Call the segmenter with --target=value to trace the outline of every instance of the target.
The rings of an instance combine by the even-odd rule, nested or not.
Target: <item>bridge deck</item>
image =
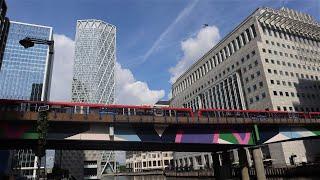
[[[66,122],[89,123],[138,123],[161,124],[248,124],[283,124],[294,125],[309,124],[307,125],[316,124],[320,124],[320,119],[316,118],[300,118],[296,117],[288,118],[264,117],[176,117],[156,116],[134,115],[111,115],[105,114],[101,115],[92,113],[93,114],[78,114],[64,113],[48,112],[48,122]],[[24,121],[37,121],[38,117],[38,112],[34,112],[4,111],[0,111],[0,121]]]

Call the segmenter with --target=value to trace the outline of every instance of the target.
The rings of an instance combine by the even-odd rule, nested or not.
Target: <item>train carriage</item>
[[[70,117],[75,116],[79,117],[83,114],[88,115],[84,118],[80,120],[91,120],[89,119],[100,120],[107,116],[109,121],[117,121],[119,122],[131,120],[139,122],[143,120],[146,122],[155,122],[157,123],[163,121],[175,123],[179,121],[188,123],[193,122],[197,118],[199,119],[222,118],[232,117],[236,119],[250,119],[250,121],[260,121],[262,122],[267,119],[280,120],[288,119],[291,121],[297,121],[301,119],[320,119],[320,112],[299,112],[277,111],[249,110],[210,109],[200,109],[194,114],[191,108],[164,107],[143,105],[142,106],[128,105],[120,105],[112,104],[108,105],[77,102],[56,102],[36,101],[12,100],[0,99],[0,111],[38,112],[40,107],[49,106],[48,112],[55,115],[54,117],[58,118],[58,114],[66,119],[70,119]],[[193,116],[197,114],[197,117]],[[131,116],[131,118],[127,117]]]

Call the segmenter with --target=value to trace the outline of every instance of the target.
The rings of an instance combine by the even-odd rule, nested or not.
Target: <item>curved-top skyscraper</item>
[[[73,69],[72,96],[72,102],[81,102],[105,104],[114,104],[115,84],[115,76],[114,76],[116,57],[116,27],[100,20],[88,19],[90,20],[78,20],[77,23],[75,41],[75,53]],[[99,151],[93,150],[77,151],[71,150],[73,151],[62,151],[56,154],[56,159],[61,161],[60,163],[63,168],[68,169],[71,175],[78,179],[100,179],[102,174],[115,172],[115,155],[113,151]],[[96,126],[90,127],[90,131],[97,131]]]
[[[91,20],[78,20],[77,23],[75,43],[75,53],[72,89],[72,101],[77,102],[83,102],[107,104],[112,104],[114,101],[114,95],[115,87],[114,72],[116,57],[116,27],[103,21],[90,19]]]

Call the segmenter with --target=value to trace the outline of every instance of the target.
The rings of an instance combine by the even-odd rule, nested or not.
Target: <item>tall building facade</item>
[[[105,104],[110,104],[114,103],[115,80],[114,73],[116,58],[116,27],[112,25],[99,20],[78,20],[77,25],[75,41],[75,54],[74,69],[72,89],[72,101],[77,102],[85,102]]]
[[[44,101],[49,99],[50,91],[51,74],[53,62],[49,62],[49,49],[47,45],[35,44],[36,46],[26,49],[18,42],[26,37],[30,37],[49,40],[52,40],[52,27],[24,23],[11,21],[9,31],[7,42],[4,54],[2,67],[0,73],[0,85],[1,89],[0,94],[0,99],[11,99]]]
[[[0,0],[0,71],[1,69],[1,68],[3,57],[4,52],[7,38],[9,29],[10,22],[8,18],[6,17],[7,7],[5,0]]]
[[[47,45],[36,45],[33,47],[26,49],[18,42],[28,36],[29,37],[50,40],[52,40],[52,27],[24,23],[11,21],[3,59],[2,67],[0,71],[0,99],[38,100],[39,101],[48,100],[50,92],[51,72],[53,63],[49,58],[49,49]],[[31,150],[16,150],[11,152],[11,157],[12,161],[11,166],[17,173],[30,178],[35,178],[38,159]]]
[[[78,20],[77,22],[75,42],[75,53],[73,73],[72,92],[72,102],[81,102],[105,104],[114,104],[115,78],[114,74],[116,58],[116,27],[100,20],[88,19],[90,20]],[[102,174],[113,173],[115,170],[115,153],[112,151],[102,151],[87,150],[83,151],[66,151],[58,152],[57,156],[61,157],[61,162],[62,168],[68,169],[72,176],[76,177],[78,179],[101,179]]]
[[[184,73],[177,80],[172,87],[172,91],[173,97],[171,103],[172,106],[189,107],[195,110],[201,108],[244,109],[278,110],[285,111],[320,111],[320,93],[320,24],[314,18],[309,15],[285,8],[278,9],[264,8],[259,8],[250,15],[208,52],[203,56]],[[296,161],[301,162],[307,161],[306,148],[292,148],[294,143],[296,147],[304,147],[303,141],[290,142],[270,145],[277,148],[269,148],[271,156],[274,160],[274,164],[288,164],[290,156],[293,154],[297,156]]]

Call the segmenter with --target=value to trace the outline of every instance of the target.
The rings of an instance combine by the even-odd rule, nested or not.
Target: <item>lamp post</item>
[[[38,116],[37,127],[37,131],[39,135],[37,149],[35,153],[38,157],[37,168],[37,179],[40,179],[40,171],[41,159],[45,154],[45,150],[47,131],[48,126],[47,119],[47,111],[49,110],[49,106],[45,105],[39,107],[38,110],[39,115]],[[53,60],[54,48],[54,41],[27,37],[23,39],[18,42],[26,49],[32,47],[36,44],[44,44],[49,46],[49,61],[51,64]]]
[[[18,42],[25,48],[29,48],[34,46],[34,44],[45,44],[49,46],[49,51],[51,51],[53,55],[53,53],[54,41],[52,40],[47,40],[35,38],[33,38],[27,37],[23,39]]]
[[[50,63],[53,59],[54,49],[54,42],[53,40],[49,40],[34,38],[27,37],[23,39],[18,42],[26,49],[32,47],[36,44],[44,44],[49,46],[49,61]]]

